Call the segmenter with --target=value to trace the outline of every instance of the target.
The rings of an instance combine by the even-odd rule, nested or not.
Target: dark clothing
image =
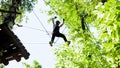
[[[55,26],[54,30],[52,31],[55,33],[61,33],[59,31],[60,27],[59,26]]]
[[[63,34],[59,32],[60,27],[59,26],[55,26],[55,28],[54,28],[51,40],[52,44],[54,41],[55,37],[62,37],[66,43],[67,40],[65,36],[64,34],[63,36]]]
[[[56,35],[56,37],[62,37],[66,43],[67,40],[65,36],[66,35],[61,34],[63,33],[58,33],[56,34],[52,34],[51,42],[53,43]]]

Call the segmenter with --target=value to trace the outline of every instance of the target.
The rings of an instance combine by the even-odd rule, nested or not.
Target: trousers
[[[67,40],[64,34],[60,33],[53,33],[52,36],[51,41],[53,44],[55,37],[59,37],[63,38],[66,43]]]

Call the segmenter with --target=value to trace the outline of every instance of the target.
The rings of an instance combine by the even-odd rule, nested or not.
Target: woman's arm
[[[59,26],[62,27],[64,23],[64,19],[63,18],[63,23]]]
[[[54,25],[54,18],[52,18],[52,22]]]

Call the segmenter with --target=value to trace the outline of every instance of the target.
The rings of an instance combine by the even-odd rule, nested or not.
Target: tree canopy
[[[23,65],[27,68],[42,68],[42,66],[37,62],[39,61],[34,60],[32,65],[30,64],[28,64],[24,62]]]
[[[55,54],[57,58],[56,68],[87,68],[97,68],[95,67],[104,68],[115,68],[120,67],[119,62],[120,56],[119,52],[120,52],[120,28],[120,1],[118,0],[46,0],[46,3],[48,6],[49,4],[51,9],[48,13],[48,15],[57,15],[61,18],[64,18],[65,20],[65,25],[68,27],[69,31],[69,36],[72,42],[70,46],[69,47],[65,45],[60,47],[60,48],[55,49]],[[20,4],[16,5],[20,7],[16,8],[20,10],[19,11],[15,10],[18,12],[22,13],[21,15],[17,15],[17,17],[16,21],[21,21],[23,16],[26,11],[30,11],[33,9],[33,5],[35,4],[37,0],[14,0],[18,3]],[[9,12],[9,9],[13,0],[1,0],[0,4],[0,8],[4,10],[8,10]],[[4,18],[6,17],[7,13],[2,13],[1,11],[0,16],[0,24],[3,23]],[[82,27],[83,22],[84,24],[85,31],[82,29],[83,25]],[[26,67],[31,67],[30,65],[26,64],[24,64],[28,66]],[[37,68],[41,68],[40,64],[39,67]],[[36,61],[35,64],[38,64]]]
[[[16,53],[20,53],[18,51],[22,52],[21,51],[25,54],[24,51],[23,52],[24,48],[24,46],[21,46],[22,44],[23,43],[19,42],[20,41],[17,37],[12,31],[7,28],[8,26],[11,30],[12,28],[13,27],[15,23],[20,22],[21,22],[23,17],[24,17],[25,12],[29,12],[32,11],[33,7],[37,1],[38,0],[0,0],[0,25],[2,24],[6,24],[2,26],[5,26],[5,28],[3,27],[4,28],[0,28],[1,37],[0,38],[1,38],[0,41],[0,45],[3,45],[4,47],[1,46],[0,51],[0,56],[1,60],[0,58],[0,63],[2,63],[6,65],[10,62],[8,61],[14,60],[14,58],[9,58],[12,60],[7,59],[7,60],[5,59],[9,57],[13,57],[13,56],[12,54],[15,54],[14,56],[16,58],[15,56],[16,55],[17,57],[18,55],[14,53],[13,52],[14,51],[10,50],[14,48],[9,48],[9,45],[13,45],[16,49],[16,46],[18,46],[17,44],[21,43],[20,44],[18,50],[16,50]],[[4,68],[4,65],[0,65],[0,68]],[[14,41],[18,43],[16,44],[15,45],[13,40],[16,40]],[[4,51],[9,52],[9,53],[3,53]],[[16,60],[20,61],[19,59],[21,59],[21,56],[18,60],[17,58]],[[7,37],[7,39],[8,40],[4,39],[4,35],[6,39]],[[21,49],[21,47],[23,47],[23,50]],[[14,38],[14,39],[11,39],[11,37]],[[8,42],[9,44],[6,43]],[[27,52],[26,49],[25,51]],[[28,58],[27,56],[26,59]],[[18,42],[16,41],[18,40]],[[7,47],[8,45],[8,49]],[[12,53],[11,55],[11,51]],[[10,34],[7,34],[8,33]],[[11,40],[13,41],[10,41]],[[7,42],[4,42],[5,41]],[[9,50],[6,50],[7,49]]]
[[[2,64],[0,64],[0,68],[4,68],[6,67]]]
[[[17,3],[17,5],[14,4],[14,7],[18,7],[17,8],[15,11],[20,13],[22,14],[17,15],[16,20],[17,22],[21,22],[24,16],[25,12],[29,12],[32,11],[33,8],[37,1],[38,0],[1,0],[0,3],[0,10],[8,11],[12,11],[10,10],[12,6],[13,7],[13,3]],[[8,13],[0,12],[0,24],[2,24],[4,19],[7,15],[8,14],[10,13]]]
[[[65,19],[65,23],[69,30],[69,36],[72,42],[72,43],[69,47],[64,45],[59,48],[55,49],[55,53],[57,58],[56,68],[87,68],[97,68],[95,67],[104,68],[120,67],[119,62],[120,56],[119,52],[120,52],[120,14],[120,1],[118,0],[47,0],[46,3],[48,5],[52,8],[51,9],[48,13],[48,15],[57,15],[61,17],[59,18],[63,18]],[[85,33],[82,29],[82,17],[84,18],[85,28]]]

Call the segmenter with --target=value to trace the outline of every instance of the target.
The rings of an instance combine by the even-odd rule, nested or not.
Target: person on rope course
[[[59,37],[63,38],[66,43],[67,41],[69,46],[70,42],[70,41],[67,40],[64,34],[60,33],[59,29],[60,31],[60,27],[64,26],[63,25],[65,20],[63,18],[63,23],[61,24],[60,25],[60,21],[56,21],[56,25],[54,22],[54,19],[58,18],[55,16],[56,17],[52,18],[53,28],[52,37],[50,43],[49,41],[50,46],[54,46],[51,44],[53,44],[55,37]]]

